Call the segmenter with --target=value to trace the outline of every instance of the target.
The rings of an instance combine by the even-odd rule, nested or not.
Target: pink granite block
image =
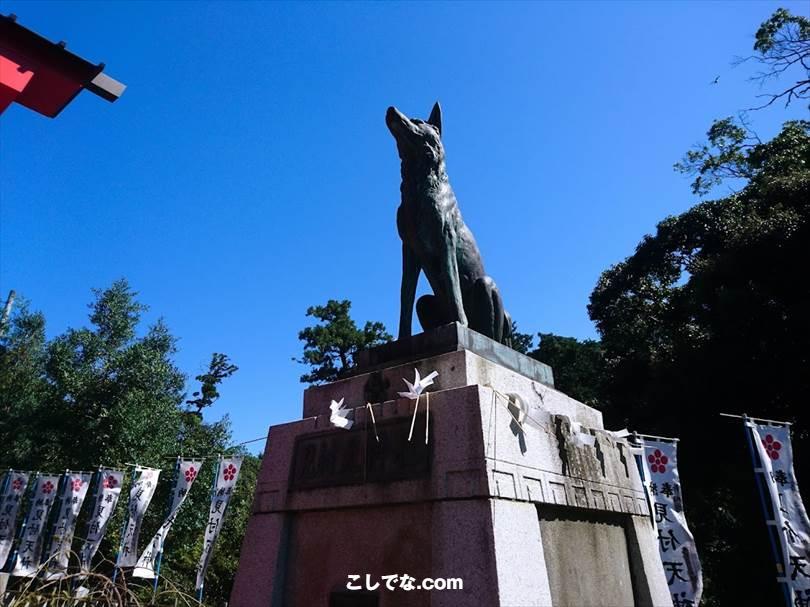
[[[269,604],[278,580],[279,558],[283,558],[284,544],[282,540],[284,535],[285,515],[275,513],[271,514],[253,515],[249,520],[241,549],[239,565],[235,579],[230,602],[231,607],[265,607]]]
[[[432,591],[430,607],[466,607],[474,605],[498,605],[498,579],[495,558],[492,518],[489,500],[455,500],[435,502],[433,506],[433,531],[430,541],[432,564],[431,576],[435,578],[461,578],[464,586],[462,590]]]
[[[430,547],[432,532],[432,509],[430,503],[421,503],[373,508],[316,511],[297,514],[290,535],[289,562],[285,581],[286,591],[282,604],[288,607],[326,606],[330,592],[345,590],[351,574],[361,576],[360,583],[364,585],[367,574],[373,583],[380,583],[383,575],[406,574],[419,580],[431,575],[432,567]],[[380,590],[380,607],[430,607],[430,593]]]

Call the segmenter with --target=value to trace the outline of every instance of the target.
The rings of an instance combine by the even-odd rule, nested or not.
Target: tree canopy
[[[367,321],[361,330],[350,316],[351,301],[346,300],[329,300],[325,306],[312,306],[307,309],[306,316],[317,319],[318,323],[299,331],[299,339],[304,342],[303,357],[296,361],[310,366],[310,372],[302,375],[300,379],[302,383],[317,384],[337,380],[342,372],[355,365],[354,357],[358,351],[390,341],[392,337],[381,322]]]
[[[680,215],[662,220],[654,235],[644,237],[632,256],[603,273],[591,297],[589,311],[600,333],[612,377],[612,391],[629,407],[645,407],[666,397],[687,369],[708,378],[729,379],[738,375],[750,394],[763,393],[760,378],[769,377],[768,396],[755,407],[773,414],[785,412],[810,387],[807,366],[809,284],[802,279],[810,251],[810,121],[790,121],[772,141],[752,146],[744,156],[727,161],[741,164],[749,177],[744,189],[732,196],[699,204]]]
[[[520,332],[517,323],[513,320],[511,324],[511,347],[518,352],[524,354],[528,354],[533,347],[534,337],[531,333],[524,333]]]
[[[529,353],[530,356],[551,366],[553,370],[555,388],[588,405],[597,408],[602,408],[601,395],[603,387],[604,357],[600,341],[590,339],[580,340],[548,333],[539,333],[540,340],[537,348]]]
[[[162,319],[143,329],[140,316],[146,309],[125,280],[119,280],[107,289],[95,291],[90,307],[89,326],[70,330],[47,340],[44,317],[21,299],[0,342],[0,467],[33,470],[95,470],[100,465],[122,467],[131,462],[162,468],[161,481],[147,514],[141,538],[144,543],[163,521],[176,456],[180,454],[208,456],[167,540],[163,572],[186,590],[192,590],[196,564],[202,548],[203,531],[208,517],[209,490],[218,453],[243,453],[246,457],[234,497],[207,577],[206,592],[212,605],[227,601],[252,498],[259,460],[238,447],[232,447],[229,419],[206,423],[197,412],[189,412],[183,407],[187,378],[173,361],[177,342]],[[214,354],[208,372],[197,377],[205,407],[218,396],[217,384],[237,370],[224,354]],[[126,497],[126,488],[100,552],[108,558],[114,558]],[[77,538],[84,534],[84,521],[79,520]]]
[[[768,93],[761,95],[769,100],[755,109],[761,109],[770,105],[779,100],[784,100],[786,108],[795,99],[810,99],[810,19],[800,15],[794,15],[788,10],[779,8],[766,21],[761,24],[755,35],[756,41],[754,45],[755,56],[751,57],[759,62],[764,68],[753,78],[763,85],[787,73],[798,73],[797,80],[792,84],[774,93]]]
[[[705,605],[777,604],[781,601],[773,575],[768,542],[750,468],[739,464],[749,460],[742,431],[717,414],[726,411],[794,422],[794,450],[798,477],[810,474],[809,414],[804,404],[810,391],[810,283],[806,280],[810,259],[810,121],[788,120],[773,140],[761,141],[742,118],[717,120],[707,132],[707,143],[689,152],[675,169],[693,176],[692,191],[703,196],[730,178],[737,191],[727,196],[697,204],[685,212],[659,222],[655,233],[644,237],[632,255],[603,273],[591,296],[588,310],[599,331],[605,364],[601,395],[608,425],[681,438],[680,463],[685,499],[703,563],[706,580]],[[780,9],[759,28],[755,47],[767,69],[780,71],[775,53],[798,53],[796,61],[807,70],[808,21]],[[808,91],[800,86],[774,96],[798,97]]]
[[[196,376],[195,379],[201,383],[200,391],[196,391],[191,395],[195,398],[186,401],[186,404],[197,409],[197,414],[201,415],[204,408],[212,405],[220,396],[217,387],[223,381],[238,371],[238,367],[231,363],[227,355],[220,353],[214,353],[209,364],[209,368],[206,373]]]

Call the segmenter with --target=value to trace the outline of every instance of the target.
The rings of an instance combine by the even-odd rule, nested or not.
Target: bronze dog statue
[[[401,163],[401,202],[397,214],[397,228],[402,241],[402,257],[401,310],[399,328],[399,339],[410,336],[415,294],[420,270],[424,272],[434,294],[422,296],[416,304],[417,315],[423,328],[427,330],[455,321],[502,343],[511,345],[511,319],[504,309],[499,291],[493,280],[485,273],[481,256],[472,233],[463,220],[445,168],[445,153],[441,138],[441,108],[437,101],[427,121],[409,118],[392,106],[386,112],[386,123],[396,141]]]

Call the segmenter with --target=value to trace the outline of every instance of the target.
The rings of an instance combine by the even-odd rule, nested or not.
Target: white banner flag
[[[81,570],[86,573],[91,570],[92,560],[98,549],[107,529],[108,524],[115,510],[119,499],[124,474],[121,470],[103,469],[97,473],[98,478],[95,493],[95,498],[88,522],[87,536],[80,551]]]
[[[36,575],[42,551],[43,536],[51,508],[56,497],[59,480],[59,475],[40,475],[35,480],[35,487],[18,546],[17,557],[11,575],[16,576],[32,577]]]
[[[157,557],[162,552],[164,542],[179,511],[199,473],[203,460],[181,460],[178,467],[176,482],[174,486],[171,505],[168,516],[145,549],[138,560],[132,575],[141,578],[154,579]]]
[[[128,506],[128,519],[121,540],[118,557],[116,567],[131,567],[137,564],[137,548],[140,531],[144,516],[156,489],[161,470],[137,466],[135,471],[139,474],[131,488]]]
[[[65,576],[68,567],[73,537],[78,516],[87,493],[91,478],[91,473],[74,473],[68,472],[63,479],[63,484],[58,506],[58,515],[55,521],[49,548],[43,558],[46,564],[46,579],[57,579]]]
[[[196,582],[195,588],[199,594],[202,590],[206,573],[215,542],[222,528],[224,515],[228,505],[241,468],[243,458],[239,456],[221,458],[217,472],[217,476],[210,508],[208,521],[205,532],[203,550],[197,569]]]
[[[29,474],[25,472],[8,471],[4,479],[2,497],[0,497],[0,571],[4,568],[14,541],[16,529],[16,522],[21,503],[29,482]]]
[[[654,519],[657,527],[657,536],[662,563],[674,605],[699,605],[703,587],[702,572],[693,536],[687,526],[677,465],[677,443],[643,438],[647,468],[650,474],[648,488],[653,508]]]
[[[745,422],[759,460],[754,462],[754,468],[767,487],[770,511],[766,516],[768,525],[775,525],[779,532],[782,556],[782,571],[778,578],[779,583],[785,583],[790,590],[790,605],[810,605],[810,523],[800,495],[793,467],[793,458],[789,427],[749,421]]]

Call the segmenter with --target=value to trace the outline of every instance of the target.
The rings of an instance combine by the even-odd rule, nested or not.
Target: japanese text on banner
[[[11,551],[15,536],[17,516],[29,481],[29,474],[25,472],[9,471],[4,478],[2,497],[0,497],[0,570],[4,567]]]
[[[47,564],[47,579],[56,579],[64,576],[68,567],[72,541],[78,516],[87,493],[92,473],[69,473],[64,476],[62,489],[58,505],[58,511],[53,530],[49,549],[43,558]]]
[[[200,471],[202,464],[202,460],[181,460],[177,469],[177,478],[173,489],[172,500],[168,516],[144,550],[139,559],[133,572],[133,577],[137,577],[151,579],[155,577],[156,562],[159,555],[162,551],[164,542],[179,511]]]
[[[50,511],[55,499],[60,476],[52,475],[41,475],[35,481],[35,488],[25,521],[25,526],[20,539],[16,560],[11,575],[18,576],[32,577],[36,575],[42,550],[43,538]]]
[[[644,438],[645,462],[650,473],[648,487],[653,507],[653,514],[657,529],[657,536],[662,563],[672,598],[673,605],[680,607],[695,607],[699,604],[703,586],[701,566],[698,557],[695,543],[686,521],[677,462],[677,442],[652,440]]]
[[[746,425],[760,462],[755,462],[755,471],[762,473],[770,501],[771,516],[767,523],[775,524],[780,533],[782,557],[783,574],[779,581],[787,584],[791,592],[790,603],[799,607],[810,607],[810,523],[800,495],[793,467],[793,457],[789,426],[762,424],[747,421]]]
[[[225,513],[240,471],[243,458],[239,456],[223,458],[220,463],[209,512],[209,516],[204,538],[203,551],[197,569],[196,583],[195,587],[198,592],[203,588],[205,576],[215,542],[221,530]]]
[[[127,522],[124,528],[117,563],[117,567],[128,567],[135,566],[137,562],[137,547],[143,518],[156,490],[160,469],[137,467],[135,471],[138,475],[130,491]]]
[[[102,469],[97,474],[97,481],[95,499],[88,521],[86,539],[80,551],[81,570],[86,573],[90,570],[93,557],[96,553],[107,530],[108,524],[115,510],[119,499],[124,472],[110,469]]]

